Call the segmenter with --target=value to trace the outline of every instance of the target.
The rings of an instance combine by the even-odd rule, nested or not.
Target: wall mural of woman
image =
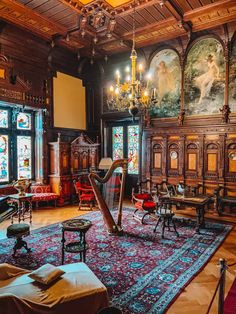
[[[185,107],[187,115],[201,115],[219,113],[219,109],[224,105],[225,73],[225,65],[224,61],[223,48],[220,42],[213,38],[207,38],[199,41],[193,45],[188,54],[185,69]]]
[[[164,117],[177,117],[180,109],[180,98],[181,76],[181,71],[178,53],[171,49],[165,49],[158,52],[152,59],[150,66],[150,73],[152,77],[153,87],[156,88],[157,96],[158,101],[155,107],[151,109],[151,116]]]
[[[236,39],[235,39],[232,46],[231,58],[230,61],[229,80],[229,105],[231,109],[231,112],[236,112]]]

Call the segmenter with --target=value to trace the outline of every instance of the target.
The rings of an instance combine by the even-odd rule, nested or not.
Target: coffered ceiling
[[[0,19],[25,29],[51,43],[60,46],[64,46],[73,51],[90,56],[94,54],[98,56],[103,55],[107,55],[130,49],[132,37],[133,17],[133,7],[135,3],[135,12],[136,46],[141,47],[184,35],[188,33],[211,28],[215,26],[236,20],[236,0],[137,0],[133,1],[123,0],[82,0],[78,1],[62,0],[22,0],[18,1],[10,0],[0,0]]]

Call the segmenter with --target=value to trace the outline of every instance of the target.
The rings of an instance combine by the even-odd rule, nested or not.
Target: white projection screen
[[[57,72],[57,77],[53,79],[53,88],[54,110],[54,127],[68,128],[75,129],[86,130],[86,111],[85,88],[82,84],[82,80],[65,74],[63,73]]]

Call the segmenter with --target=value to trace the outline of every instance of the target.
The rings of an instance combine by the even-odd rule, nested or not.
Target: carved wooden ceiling
[[[133,15],[133,9],[134,1],[124,0],[48,0],[22,0],[18,1],[10,0],[0,0],[0,19],[22,28],[24,28],[54,45],[64,46],[74,51],[78,51],[82,54],[90,56],[94,54],[98,56],[112,54],[130,49],[132,37]],[[215,26],[236,20],[236,0],[135,0],[135,13],[136,43],[137,47],[141,47],[177,37],[193,32],[211,28]]]

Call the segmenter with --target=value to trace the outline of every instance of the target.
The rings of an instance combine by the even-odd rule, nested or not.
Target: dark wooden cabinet
[[[71,202],[74,200],[74,193],[73,180],[77,180],[79,177],[88,175],[90,171],[97,171],[98,167],[99,157],[99,144],[92,141],[89,137],[82,133],[79,137],[78,137],[71,143],[66,142],[62,142],[59,137],[57,142],[49,142],[50,160],[50,176],[49,174],[50,185],[53,192],[59,195],[58,205],[62,206]]]
[[[100,144],[99,143],[95,143],[87,136],[82,133],[82,134],[71,143],[71,171],[73,175],[85,173],[89,173],[91,171],[97,171],[98,169],[99,157],[99,153],[98,149]]]
[[[71,197],[71,185],[70,162],[70,143],[63,142],[62,143],[58,137],[58,141],[49,143],[50,155],[50,173],[49,178],[52,191],[53,192],[59,195],[58,204],[60,207],[67,203],[70,203]]]

